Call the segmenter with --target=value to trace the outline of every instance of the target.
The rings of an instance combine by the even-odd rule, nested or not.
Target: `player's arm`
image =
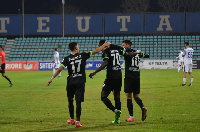
[[[140,52],[142,53],[138,56],[144,58],[149,58],[149,55],[142,52]]]
[[[63,66],[60,66],[56,71],[52,77],[46,84],[45,86],[47,86],[45,87],[49,86],[52,81],[64,68]]]
[[[92,55],[93,55],[101,51],[102,49],[103,51],[103,48],[110,46],[110,43],[108,42],[106,42],[101,46],[92,51]]]
[[[92,73],[90,73],[89,77],[91,78],[97,73],[105,68],[108,64],[108,60],[106,60],[108,59],[104,60],[100,67],[94,72]]]
[[[1,71],[2,59],[2,58],[0,58],[0,69]]]
[[[110,47],[113,48],[114,48],[118,50],[124,50],[124,48],[120,46],[113,44],[111,44]]]
[[[54,60],[50,62],[52,62],[52,63],[56,61]]]

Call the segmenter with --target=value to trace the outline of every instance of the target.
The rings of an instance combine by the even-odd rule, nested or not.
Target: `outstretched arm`
[[[50,80],[47,82],[45,86],[47,86],[45,87],[49,86],[53,79],[62,71],[64,67],[62,66],[60,66],[56,71]]]
[[[103,69],[108,65],[108,60],[104,60],[100,67],[94,72],[92,73],[90,73],[89,77],[91,78],[97,73]]]
[[[92,51],[92,55],[93,55],[99,52],[105,48],[106,47],[110,46],[110,43],[108,42],[106,42],[101,46]]]

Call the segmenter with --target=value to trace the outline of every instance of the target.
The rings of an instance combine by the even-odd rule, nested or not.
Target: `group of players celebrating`
[[[139,62],[141,57],[149,58],[149,55],[146,55],[139,50],[135,50],[131,49],[132,42],[129,40],[124,40],[122,43],[122,47],[120,46],[114,45],[110,43],[105,40],[100,40],[99,47],[92,51],[88,52],[79,53],[79,48],[77,42],[73,42],[69,43],[69,49],[71,50],[71,54],[69,56],[65,57],[61,65],[56,71],[52,77],[46,84],[46,86],[49,86],[53,79],[66,67],[68,68],[67,86],[66,88],[68,100],[68,104],[70,116],[70,119],[66,122],[75,125],[75,127],[82,127],[80,122],[81,110],[81,104],[84,100],[84,96],[85,88],[86,77],[85,70],[86,60],[92,56],[92,55],[102,51],[103,62],[99,68],[88,76],[91,78],[97,73],[106,67],[106,78],[103,85],[101,95],[101,100],[111,111],[115,113],[115,120],[111,122],[116,124],[120,124],[121,107],[120,94],[122,83],[122,77],[120,61],[120,55],[124,57],[125,62],[124,92],[126,93],[127,101],[127,106],[130,116],[125,120],[129,122],[134,122],[133,112],[133,108],[132,97],[133,94],[134,99],[141,109],[142,113],[142,121],[146,120],[147,114],[147,110],[144,106],[142,101],[139,97],[140,89],[140,77]],[[115,107],[108,98],[108,97],[112,90],[113,91],[115,103]],[[74,107],[73,102],[74,96],[75,94],[76,106],[76,122],[74,116]]]

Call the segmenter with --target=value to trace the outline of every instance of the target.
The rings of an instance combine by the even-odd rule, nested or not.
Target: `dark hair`
[[[72,51],[74,51],[76,46],[77,46],[77,42],[70,42],[69,45],[69,49]]]
[[[55,48],[55,51],[57,51],[57,48]]]
[[[2,48],[2,45],[0,45],[0,48]]]
[[[182,48],[178,49],[181,50],[181,49]]]
[[[99,42],[99,46],[103,45],[106,41],[105,39],[101,39]]]
[[[122,43],[126,43],[127,44],[132,45],[132,44],[131,40],[126,40],[122,41]]]
[[[183,43],[186,44],[188,47],[189,45],[189,43],[187,42]]]

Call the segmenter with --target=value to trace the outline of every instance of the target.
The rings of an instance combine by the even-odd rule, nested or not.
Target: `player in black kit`
[[[101,99],[106,106],[115,113],[115,120],[111,123],[114,123],[119,124],[120,122],[119,118],[121,113],[121,109],[120,94],[122,83],[122,76],[120,62],[120,55],[122,55],[124,50],[112,48],[112,46],[108,48],[104,48],[102,51],[102,54],[103,62],[99,68],[94,72],[89,75],[91,79],[97,72],[98,72],[105,68],[106,66],[106,78],[103,85],[101,95]],[[113,91],[115,103],[115,108],[112,104],[108,97],[111,91]],[[106,40],[100,40],[99,45],[100,46],[106,42]]]
[[[69,106],[70,119],[66,121],[70,124],[75,124],[75,127],[82,127],[81,122],[80,124],[81,108],[81,102],[85,101],[84,100],[85,85],[86,79],[85,69],[86,61],[89,58],[94,54],[95,54],[101,51],[104,47],[108,47],[110,44],[106,42],[96,49],[92,51],[88,52],[79,53],[79,48],[76,42],[73,42],[69,43],[69,49],[70,49],[72,53],[69,56],[65,57],[61,65],[52,77],[46,84],[46,86],[49,86],[53,79],[66,67],[68,68],[67,86],[66,88]],[[76,106],[76,119],[77,121],[75,123],[74,116],[74,109],[73,100],[75,94]]]
[[[149,58],[149,55],[146,55],[140,51],[138,51],[131,49],[132,42],[129,40],[124,40],[122,43],[122,47],[120,47],[120,49],[124,49],[127,52],[138,53],[140,54],[135,54],[135,56],[133,57],[128,56],[124,56],[125,70],[124,87],[124,92],[126,93],[127,101],[127,106],[130,116],[126,121],[134,121],[133,112],[132,94],[133,93],[134,100],[135,100],[138,105],[139,105],[142,111],[142,121],[144,121],[146,119],[147,115],[147,110],[144,106],[142,101],[139,97],[140,89],[140,72],[139,65],[140,59],[141,57],[145,58]]]

